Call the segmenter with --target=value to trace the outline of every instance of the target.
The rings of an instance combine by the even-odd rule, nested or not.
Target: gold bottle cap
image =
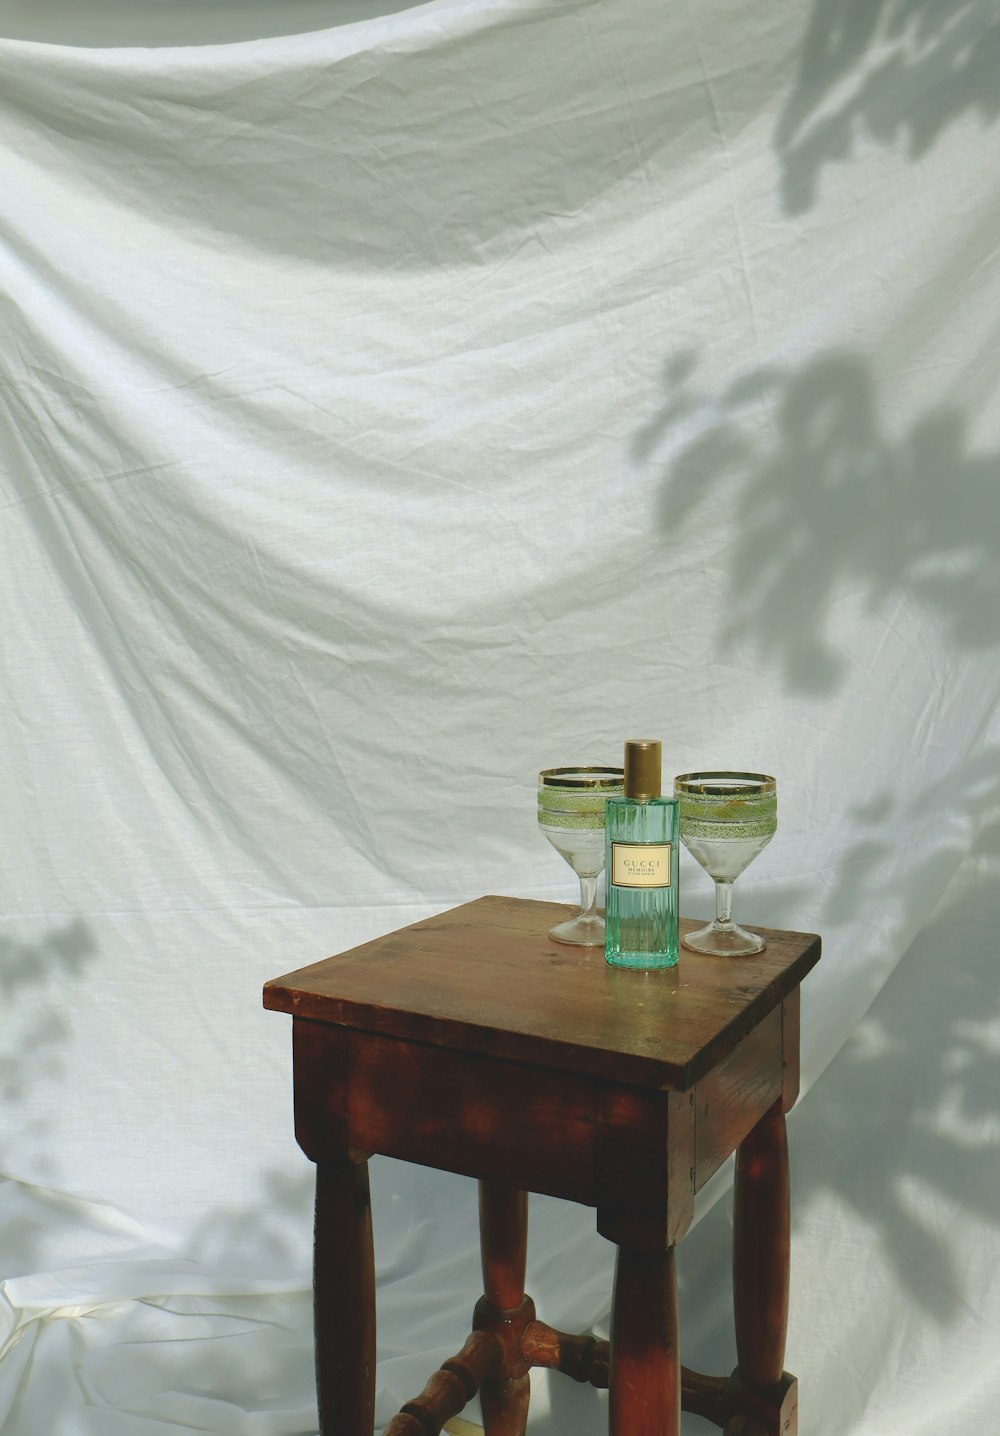
[[[645,800],[661,797],[662,744],[659,740],[641,739],[630,739],[625,742],[624,771],[624,795],[633,799]]]

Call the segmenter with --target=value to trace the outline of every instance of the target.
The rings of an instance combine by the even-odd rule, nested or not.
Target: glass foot
[[[734,956],[752,955],[763,951],[766,946],[766,939],[758,934],[744,929],[733,923],[721,924],[715,921],[681,938],[682,945],[692,951],[707,955]]]
[[[604,947],[606,930],[604,919],[596,915],[579,915],[555,926],[548,934],[552,940],[571,945]]]

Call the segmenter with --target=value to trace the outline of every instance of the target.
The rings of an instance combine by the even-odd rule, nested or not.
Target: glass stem
[[[592,917],[596,915],[596,903],[598,883],[598,876],[579,876],[581,892],[580,896],[581,916],[586,917]]]
[[[732,898],[733,886],[732,881],[716,880],[716,912],[715,925],[720,926],[732,926]]]

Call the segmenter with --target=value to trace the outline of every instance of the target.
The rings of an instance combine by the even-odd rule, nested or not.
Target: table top
[[[362,1032],[372,1032],[439,1047],[486,1054],[526,1064],[661,1089],[686,1090],[711,1069],[799,984],[820,958],[821,942],[817,935],[761,929],[769,941],[762,955],[739,958],[710,958],[682,949],[679,965],[648,973],[610,967],[601,948],[575,948],[550,941],[547,931],[573,911],[562,904],[488,895],[266,983],[264,1007]],[[682,933],[701,924],[681,919]]]

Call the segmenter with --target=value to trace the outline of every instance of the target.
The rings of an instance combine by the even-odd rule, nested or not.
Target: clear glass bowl
[[[713,771],[683,774],[675,779],[674,792],[680,803],[680,835],[682,843],[716,883],[716,918],[704,927],[682,938],[683,945],[696,952],[724,956],[744,956],[763,951],[767,940],[760,934],[741,928],[732,920],[732,891],[735,880],[772,839],[777,827],[776,779],[770,775],[732,771]]]
[[[624,769],[601,766],[583,766],[546,769],[538,775],[538,824],[540,829],[577,875],[580,882],[580,912],[572,918],[555,926],[548,934],[553,940],[578,946],[603,946],[605,941],[605,923],[596,906],[598,880],[605,863],[605,799],[624,793]]]

